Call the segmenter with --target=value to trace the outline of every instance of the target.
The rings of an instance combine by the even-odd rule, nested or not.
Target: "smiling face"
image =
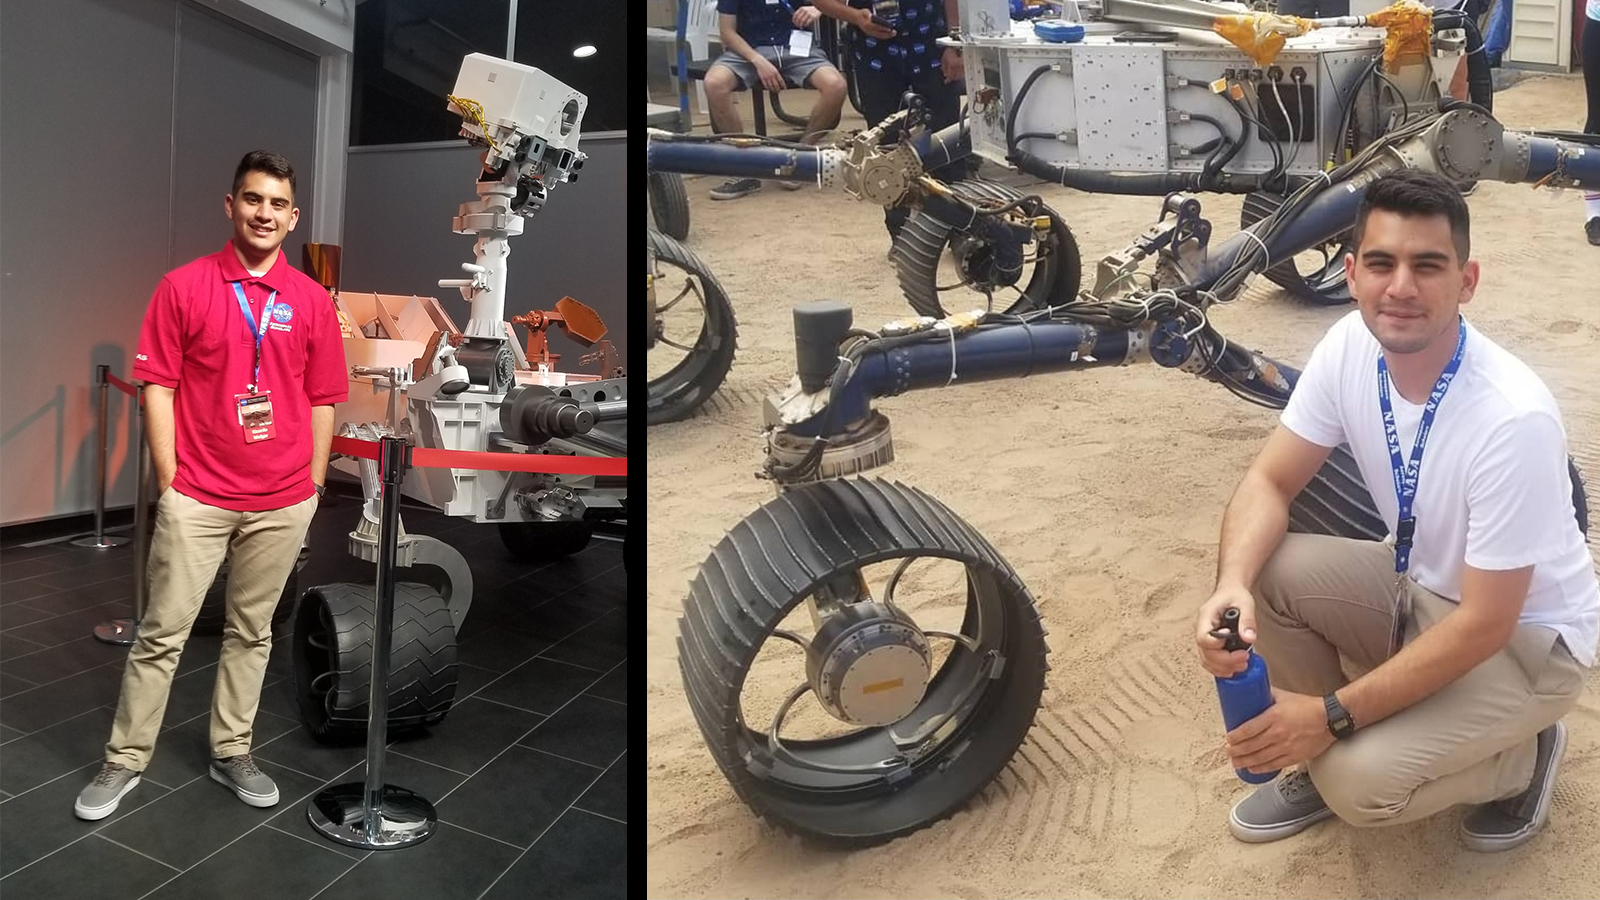
[[[265,172],[249,171],[235,191],[225,198],[225,212],[234,225],[233,245],[247,268],[254,269],[271,260],[281,244],[297,224],[299,211],[294,205],[293,191],[290,182]]]
[[[1455,343],[1458,308],[1472,300],[1479,274],[1477,260],[1460,261],[1448,218],[1444,215],[1408,215],[1375,208],[1369,213],[1359,247],[1345,257],[1345,270],[1350,289],[1359,306],[1364,323],[1388,354],[1415,354]]]

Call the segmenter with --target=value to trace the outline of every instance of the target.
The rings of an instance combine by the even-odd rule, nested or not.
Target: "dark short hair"
[[[236,169],[231,194],[237,194],[247,174],[251,172],[261,172],[290,182],[292,196],[295,192],[296,186],[293,167],[285,157],[275,152],[262,150],[248,152],[241,160]]]
[[[1352,245],[1359,251],[1369,213],[1375,209],[1396,213],[1405,216],[1445,216],[1448,220],[1459,263],[1465,263],[1470,253],[1470,222],[1468,206],[1459,189],[1454,183],[1436,174],[1413,170],[1406,170],[1383,175],[1369,184],[1361,201],[1352,235]]]

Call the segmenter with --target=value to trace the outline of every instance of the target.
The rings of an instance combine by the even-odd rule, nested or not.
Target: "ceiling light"
[[[583,45],[574,49],[573,56],[579,58],[585,58],[596,54],[596,48],[592,45]]]

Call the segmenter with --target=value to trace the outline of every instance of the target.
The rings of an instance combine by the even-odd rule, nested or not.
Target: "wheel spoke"
[[[800,757],[784,746],[778,734],[783,720],[794,703],[810,691],[810,682],[803,681],[790,692],[779,708],[768,731],[768,751],[774,759],[780,759],[793,765],[814,771],[843,774],[883,774],[906,765],[907,761],[899,756],[862,765],[840,765],[819,763]]]
[[[657,306],[657,314],[664,313],[670,310],[687,296],[694,295],[704,310],[704,302],[700,295],[699,289],[694,284],[692,279],[686,279],[684,287],[673,299],[664,305]]]
[[[684,345],[663,337],[657,337],[657,344],[664,344],[668,346],[688,352],[693,352],[695,347]]]

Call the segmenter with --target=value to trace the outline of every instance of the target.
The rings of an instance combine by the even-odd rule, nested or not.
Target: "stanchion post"
[[[93,537],[80,538],[72,541],[72,545],[102,549],[121,546],[129,540],[123,537],[107,538],[104,533],[104,515],[107,472],[109,373],[109,365],[98,365],[96,369],[99,402],[96,465],[96,498],[94,511],[95,531]]]
[[[349,783],[327,788],[316,795],[307,810],[312,826],[332,841],[366,849],[390,849],[417,844],[433,835],[438,820],[430,802],[408,790],[384,783],[383,776],[389,700],[388,688],[399,521],[401,487],[409,462],[404,439],[386,436],[381,439],[379,454],[381,495],[379,551],[375,589],[373,647],[370,670],[369,719],[365,784]]]
[[[136,463],[137,467],[134,524],[133,618],[117,618],[96,625],[92,631],[94,638],[109,644],[128,646],[135,642],[137,628],[146,607],[148,586],[146,577],[150,538],[148,515],[150,484],[153,479],[152,465],[145,434],[144,405],[144,386],[140,385],[136,399]]]

